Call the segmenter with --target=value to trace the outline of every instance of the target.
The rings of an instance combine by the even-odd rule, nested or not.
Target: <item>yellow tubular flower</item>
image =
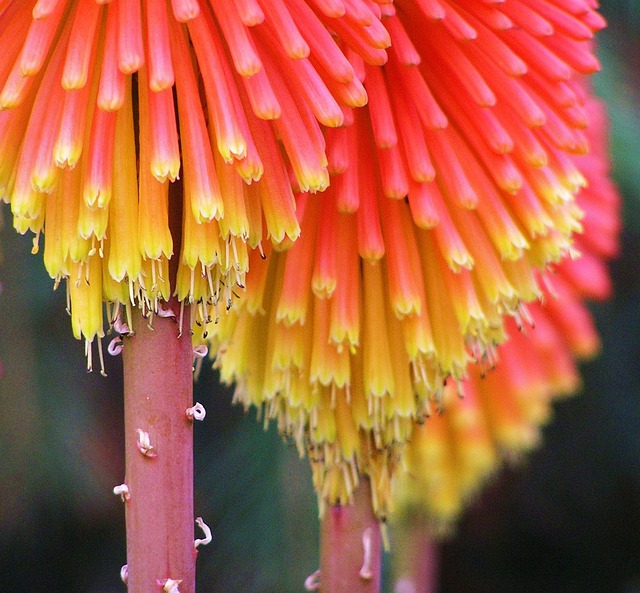
[[[385,63],[390,40],[377,4],[356,0],[345,5],[339,14],[307,0],[269,0],[260,4],[205,0],[169,3],[162,0],[73,0],[41,1],[0,0],[0,199],[10,203],[17,231],[45,232],[46,266],[53,279],[72,282],[70,309],[94,306],[91,319],[99,319],[103,300],[125,306],[138,305],[151,314],[174,292],[186,304],[197,304],[193,319],[195,329],[215,320],[220,298],[226,306],[234,288],[243,284],[248,265],[245,242],[257,247],[265,235],[277,244],[294,240],[300,235],[291,180],[306,191],[323,191],[328,184],[328,160],[321,126],[341,126],[345,108],[366,103],[366,93],[346,54],[360,55],[367,63]],[[98,263],[103,277],[101,299],[81,297],[72,268],[82,267],[98,275]],[[171,236],[168,212],[183,212],[183,237]],[[180,246],[177,285],[168,286],[168,261]],[[74,330],[90,341],[98,333],[96,327],[75,321]],[[181,194],[167,189],[181,177],[182,203],[169,207]]]
[[[573,251],[573,234],[581,229],[582,212],[574,200],[589,169],[578,157],[589,150],[583,129],[590,123],[579,77],[598,68],[589,40],[604,23],[586,0],[570,3],[554,1],[550,15],[516,0],[491,5],[475,0],[417,3],[406,0],[381,6],[382,22],[392,36],[388,62],[382,67],[364,63],[358,55],[350,58],[370,98],[366,108],[345,110],[346,126],[325,131],[332,184],[322,195],[296,195],[301,238],[289,249],[264,248],[265,260],[257,253],[250,254],[251,273],[266,281],[249,281],[237,307],[214,328],[213,347],[224,380],[237,382],[236,399],[246,405],[262,405],[283,431],[295,437],[300,451],[310,450],[317,492],[325,502],[349,500],[356,470],[371,474],[377,513],[384,517],[391,505],[390,480],[415,421],[421,421],[442,398],[445,379],[461,386],[471,361],[493,366],[496,347],[507,338],[504,315],[528,319],[525,303],[543,297],[538,273]],[[552,29],[543,33],[521,21],[547,22]]]

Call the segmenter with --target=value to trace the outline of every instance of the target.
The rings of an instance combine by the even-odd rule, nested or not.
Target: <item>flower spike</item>
[[[313,192],[325,189],[330,178],[322,125],[339,126],[355,92],[361,105],[367,96],[348,57],[353,51],[373,62],[384,62],[390,41],[376,5],[360,0],[347,3],[342,11],[325,13],[309,0],[253,2],[174,1],[170,3],[124,0],[93,2],[81,0],[29,3],[6,0],[0,13],[0,110],[0,198],[11,203],[15,226],[20,232],[45,230],[45,266],[53,279],[75,285],[81,275],[92,289],[69,290],[75,334],[91,342],[102,330],[100,316],[103,301],[126,307],[137,304],[145,311],[155,311],[174,294],[195,312],[190,316],[196,345],[218,312],[220,297],[228,307],[236,287],[241,288],[248,268],[247,241],[253,246],[263,240],[263,228],[274,243],[295,240],[299,234],[292,184]],[[168,214],[176,183],[183,184],[181,252],[174,254]],[[169,259],[178,258],[178,279],[169,278]]]
[[[471,362],[494,366],[496,347],[507,339],[511,325],[504,318],[527,319],[528,304],[544,297],[540,278],[546,269],[573,255],[583,228],[583,212],[576,197],[585,187],[590,166],[584,159],[593,120],[583,83],[584,74],[598,69],[585,28],[595,33],[594,9],[586,1],[574,12],[556,0],[548,1],[563,23],[576,20],[575,32],[555,23],[551,34],[541,37],[502,13],[503,4],[520,5],[519,0],[485,6],[473,0],[459,2],[417,3],[405,2],[381,7],[381,16],[392,42],[383,67],[361,58],[368,52],[348,56],[370,99],[366,107],[345,110],[345,127],[325,132],[331,186],[319,197],[299,186],[295,204],[301,238],[285,249],[264,245],[265,259],[252,251],[245,290],[236,306],[211,330],[211,343],[223,381],[236,384],[236,402],[262,407],[311,459],[315,487],[322,502],[334,504],[348,503],[360,472],[372,476],[375,511],[383,518],[391,508],[391,483],[415,424],[441,405],[449,388],[462,392]],[[534,20],[544,18],[538,4],[524,12]]]

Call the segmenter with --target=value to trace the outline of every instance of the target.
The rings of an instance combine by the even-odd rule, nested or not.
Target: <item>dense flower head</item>
[[[393,490],[400,515],[428,521],[435,534],[450,532],[455,520],[504,460],[513,461],[541,441],[540,429],[552,414],[552,402],[557,398],[576,392],[581,384],[575,360],[595,355],[599,346],[598,337],[584,299],[605,299],[612,290],[605,262],[617,253],[620,199],[608,175],[604,115],[601,105],[591,99],[588,109],[592,124],[588,130],[593,150],[579,159],[589,185],[578,196],[578,203],[585,212],[584,233],[575,239],[582,257],[563,261],[546,275],[544,285],[544,300],[530,306],[532,327],[517,329],[512,321],[508,325],[509,340],[498,349],[499,362],[488,372],[479,367],[471,368],[468,379],[464,383],[464,398],[457,397],[455,386],[449,382],[443,396],[445,413],[432,415],[421,425],[415,424],[403,461],[404,471],[397,472]]]
[[[579,76],[595,71],[599,65],[591,50],[591,37],[604,23],[587,1],[501,2],[398,2],[381,6],[382,22],[392,37],[386,65],[373,67],[352,55],[352,62],[370,98],[367,107],[345,112],[347,125],[325,131],[331,183],[322,196],[299,191],[296,211],[302,235],[290,249],[265,248],[264,254],[250,254],[251,274],[237,307],[215,328],[213,339],[223,380],[237,382],[237,400],[262,406],[311,458],[317,490],[325,501],[347,501],[360,471],[369,472],[374,484],[374,506],[384,516],[390,504],[390,480],[416,421],[424,419],[442,397],[446,378],[461,386],[469,362],[493,365],[496,345],[506,340],[505,313],[524,324],[531,315],[524,303],[544,297],[538,273],[575,250],[573,234],[582,229],[582,214],[574,198],[587,181],[579,160],[588,152],[586,97]]]
[[[227,303],[235,286],[242,286],[248,265],[247,246],[256,247],[266,237],[276,243],[297,239],[299,231],[291,180],[300,191],[323,191],[330,181],[322,127],[343,125],[344,110],[366,104],[366,93],[347,55],[352,55],[369,64],[384,64],[390,37],[380,21],[381,7],[367,0],[245,0],[241,1],[155,0],[0,0],[0,198],[10,203],[17,231],[43,233],[46,271],[57,281],[67,278],[74,334],[89,341],[103,335],[102,300],[121,305],[136,302],[152,312],[174,292],[185,303],[200,303],[196,316],[201,323],[215,317],[218,300]],[[169,229],[169,209],[175,207],[183,212],[177,284],[169,287],[168,262],[176,248],[176,230]],[[169,197],[170,184],[180,178],[183,197]]]

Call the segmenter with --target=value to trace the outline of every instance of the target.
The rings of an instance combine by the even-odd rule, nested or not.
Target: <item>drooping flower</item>
[[[214,343],[223,380],[237,383],[237,401],[265,407],[266,413],[309,454],[320,499],[334,503],[347,501],[361,471],[372,477],[374,507],[383,516],[390,506],[390,478],[416,422],[430,413],[432,399],[441,400],[445,378],[463,381],[469,361],[493,364],[496,346],[506,338],[503,315],[529,319],[525,303],[542,297],[536,274],[572,251],[573,232],[580,230],[582,213],[573,199],[586,180],[574,156],[587,152],[585,96],[573,78],[596,70],[599,64],[591,52],[590,38],[604,24],[589,2],[544,2],[533,6],[517,1],[494,4],[470,0],[462,2],[402,2],[383,6],[383,23],[392,36],[388,63],[380,69],[352,59],[370,99],[366,108],[347,112],[348,126],[326,132],[332,183],[322,197],[300,192],[296,207],[302,235],[289,250],[266,248],[264,262],[257,253],[250,256],[252,273],[238,305],[215,329]]]
[[[605,262],[617,253],[619,225],[619,197],[609,178],[604,112],[600,104],[591,98],[587,106],[591,122],[588,134],[592,149],[588,155],[577,158],[589,185],[578,194],[578,203],[585,213],[583,233],[574,240],[582,257],[563,261],[546,274],[544,299],[530,307],[532,327],[517,329],[512,321],[508,326],[509,340],[498,349],[498,364],[488,372],[478,367],[472,367],[464,386],[464,398],[459,398],[450,382],[444,392],[445,413],[432,415],[423,425],[416,425],[406,449],[405,471],[398,472],[394,489],[401,516],[426,520],[437,535],[439,531],[448,532],[463,509],[505,459],[514,460],[540,442],[540,430],[552,413],[551,405],[555,399],[576,392],[581,384],[575,360],[596,355],[600,343],[584,299],[606,299],[612,291]]]
[[[344,109],[365,104],[367,95],[346,55],[352,53],[372,64],[383,64],[390,38],[379,20],[379,6],[363,0],[329,2],[298,0],[230,1],[164,0],[39,0],[35,2],[1,0],[0,13],[0,199],[10,202],[16,230],[35,232],[34,250],[43,231],[45,267],[55,281],[67,280],[74,335],[89,342],[103,335],[103,300],[118,305],[137,303],[151,313],[174,292],[182,302],[199,304],[193,317],[202,325],[216,314],[218,301],[228,302],[234,287],[243,285],[248,264],[246,243],[255,248],[265,236],[277,243],[298,238],[299,230],[290,178],[304,191],[324,190],[329,180],[322,126],[341,126]],[[175,245],[177,229],[169,229],[169,209],[182,210],[181,244]],[[169,286],[168,260],[180,248],[176,286]],[[183,198],[169,199],[170,183],[181,177]]]

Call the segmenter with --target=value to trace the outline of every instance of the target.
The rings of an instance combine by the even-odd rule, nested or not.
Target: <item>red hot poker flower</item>
[[[415,421],[429,412],[431,398],[441,399],[444,379],[464,380],[469,361],[494,364],[495,346],[505,340],[504,313],[526,321],[530,315],[523,303],[542,298],[537,272],[575,250],[572,233],[581,230],[582,213],[574,198],[587,181],[578,156],[587,152],[585,94],[575,77],[598,69],[589,39],[604,24],[588,2],[536,4],[536,10],[518,2],[490,4],[469,0],[460,2],[383,5],[383,22],[392,36],[388,62],[382,69],[351,59],[369,95],[368,106],[349,115],[347,127],[327,131],[327,148],[333,183],[321,197],[300,193],[297,212],[302,236],[289,250],[266,250],[267,261],[251,256],[252,273],[239,306],[213,330],[223,379],[238,383],[237,400],[263,406],[284,432],[294,435],[301,451],[309,450],[319,495],[332,502],[348,500],[360,470],[372,475],[374,504],[382,515],[388,510],[391,473]]]
[[[74,334],[90,342],[103,334],[102,303],[140,303],[145,311],[158,311],[158,300],[167,300],[174,291],[183,303],[200,303],[196,316],[200,323],[215,316],[219,299],[229,301],[234,286],[243,284],[248,264],[245,242],[254,247],[266,236],[276,243],[297,238],[299,230],[289,176],[305,191],[322,191],[329,183],[326,151],[321,126],[342,126],[344,109],[365,104],[367,95],[345,53],[359,55],[370,64],[384,64],[389,39],[376,4],[359,0],[346,3],[297,0],[242,1],[148,0],[62,0],[29,2],[1,0],[0,15],[0,197],[11,204],[16,230],[37,233],[45,232],[45,265],[56,282],[67,278]],[[168,263],[176,246],[169,224],[169,184],[182,177],[182,224],[177,285],[169,286]],[[342,36],[339,45],[332,32]]]

